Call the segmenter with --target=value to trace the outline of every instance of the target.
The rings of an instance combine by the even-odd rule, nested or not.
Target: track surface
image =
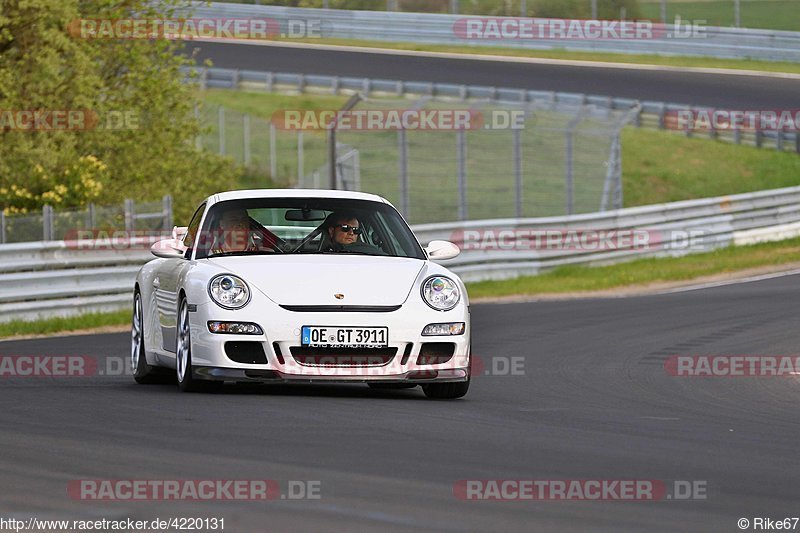
[[[800,385],[795,378],[679,378],[666,375],[662,365],[668,354],[798,354],[797,303],[800,299],[800,276],[660,296],[501,305],[473,306],[474,351],[486,361],[512,357],[524,357],[524,375],[476,376],[467,398],[443,403],[425,400],[419,390],[380,392],[361,386],[309,386],[235,389],[212,395],[179,394],[173,384],[138,386],[125,376],[48,379],[0,378],[0,516],[71,518],[152,518],[175,516],[226,517],[226,531],[433,530],[452,531],[735,531],[738,517],[790,517],[799,515],[797,459],[800,425],[797,413]],[[67,481],[79,479],[241,479],[320,480],[322,500],[251,502],[79,502],[66,497]],[[454,498],[452,488],[457,479],[643,479],[707,481],[706,501],[612,502],[466,502]],[[115,334],[0,343],[0,355],[87,354],[102,359],[127,356],[128,335]]]
[[[211,59],[217,67],[298,73],[363,77],[411,81],[429,81],[583,93],[599,95],[750,110],[777,109],[797,109],[800,80],[689,72],[655,71],[594,67],[527,64],[508,62],[437,58],[240,44],[199,43],[188,48],[199,48],[198,60]]]

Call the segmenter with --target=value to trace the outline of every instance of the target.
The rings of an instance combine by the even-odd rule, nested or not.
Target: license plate
[[[359,327],[303,326],[301,330],[301,345],[312,347],[358,347],[383,348],[388,346],[388,327]]]

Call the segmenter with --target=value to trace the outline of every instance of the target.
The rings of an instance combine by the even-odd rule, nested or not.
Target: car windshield
[[[425,259],[425,255],[410,229],[396,210],[386,203],[363,200],[319,198],[257,198],[218,202],[211,207],[196,241],[198,258],[238,255],[303,254],[354,254]]]

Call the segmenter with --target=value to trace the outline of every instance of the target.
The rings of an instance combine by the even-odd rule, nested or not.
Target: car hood
[[[257,289],[274,302],[283,305],[338,305],[381,306],[400,305],[405,302],[420,272],[427,262],[418,259],[356,255],[328,255],[244,256],[210,258],[209,262],[244,279],[253,289]],[[336,294],[344,296],[340,299],[336,298]]]

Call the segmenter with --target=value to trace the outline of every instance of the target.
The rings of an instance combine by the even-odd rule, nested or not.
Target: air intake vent
[[[225,342],[225,352],[228,358],[237,363],[250,364],[267,364],[267,359],[261,342],[237,341]]]

